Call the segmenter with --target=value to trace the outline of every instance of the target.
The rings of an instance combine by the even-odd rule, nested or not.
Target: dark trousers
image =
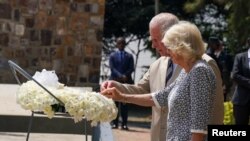
[[[127,125],[128,115],[128,105],[125,103],[119,102],[115,102],[116,105],[118,109],[118,114],[115,120],[114,119],[112,123],[114,123],[112,124],[118,126],[119,120],[120,115],[121,115],[122,121],[122,126]]]
[[[235,120],[235,124],[238,125],[248,125],[249,121],[250,113],[250,104],[243,106],[237,105],[233,105],[233,112]]]

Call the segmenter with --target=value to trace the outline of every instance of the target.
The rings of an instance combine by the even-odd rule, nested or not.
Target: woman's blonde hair
[[[168,30],[166,32],[162,41],[165,46],[172,51],[177,54],[183,57],[185,60],[190,61],[196,61],[194,60],[200,59],[205,52],[205,45],[202,39],[201,33],[200,32],[196,25],[186,21],[180,21],[180,22],[174,25]]]

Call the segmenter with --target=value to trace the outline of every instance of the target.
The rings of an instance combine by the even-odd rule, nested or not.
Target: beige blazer
[[[144,75],[142,79],[135,85],[131,85],[127,84],[123,85],[119,83],[116,84],[116,87],[121,91],[125,93],[129,93],[133,94],[137,93],[138,94],[149,93],[156,92],[165,88],[165,81],[167,68],[169,59],[169,57],[160,57],[160,58],[151,64],[149,69]],[[162,108],[152,107],[152,111],[151,132],[151,141],[165,141],[166,136],[167,110],[166,108]],[[174,72],[172,77],[169,81],[167,85],[175,80],[175,79],[178,75],[181,69],[178,65]]]
[[[160,57],[160,58],[150,65],[150,67],[143,77],[136,85],[122,84],[117,82],[115,85],[121,91],[125,93],[138,94],[157,92],[165,87],[165,80],[169,57]],[[152,111],[151,132],[151,141],[164,141],[166,140],[166,136],[167,128],[166,130],[167,120],[167,108],[162,108],[152,107]],[[211,124],[222,124],[223,122],[223,102],[222,83],[219,69],[215,62],[212,58],[207,55],[203,55],[203,59],[207,61],[213,69],[218,80],[217,85],[216,95],[214,107],[217,107],[213,111]],[[181,70],[182,69],[178,66],[177,66],[174,73],[172,78],[170,80],[167,85],[168,85],[174,81],[179,74]]]
[[[211,117],[211,121],[210,124],[218,125],[222,125],[223,124],[224,114],[224,103],[223,88],[221,74],[217,64],[216,61],[206,54],[205,53],[202,57],[203,61],[204,60],[210,65],[214,72],[216,77],[216,92],[215,99],[214,103]]]

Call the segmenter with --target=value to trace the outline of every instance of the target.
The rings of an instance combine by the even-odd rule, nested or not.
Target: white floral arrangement
[[[71,116],[72,116],[75,122],[78,122],[85,118],[89,121],[91,121],[91,125],[94,126],[99,122],[109,122],[116,118],[118,111],[113,100],[109,99],[102,95],[98,93],[94,92],[85,92],[64,86],[64,85],[56,81],[56,83],[46,83],[48,84],[46,87],[50,92],[64,103],[65,110]],[[34,82],[35,81],[30,80],[22,84],[19,88],[17,92],[17,103],[23,108],[27,110],[36,111],[41,111],[45,113],[50,119],[55,115],[55,111],[53,109],[53,105],[59,104],[59,102],[45,91],[44,89]],[[35,78],[39,80],[41,84],[46,82],[42,82],[40,78]],[[49,74],[43,77],[51,77]],[[49,72],[45,70],[44,72]]]

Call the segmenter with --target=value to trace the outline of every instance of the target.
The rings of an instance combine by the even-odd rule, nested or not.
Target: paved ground
[[[135,127],[131,127],[129,131],[126,131],[118,129],[113,129],[113,131],[114,141],[150,141],[149,129],[145,128]],[[29,141],[86,141],[85,137],[84,135],[66,134],[60,134],[36,133],[32,133],[30,136],[30,137]],[[26,139],[26,133],[6,132],[0,132],[0,141],[25,141]],[[91,136],[88,136],[88,141],[91,141]]]
[[[113,129],[114,141],[150,141],[150,118],[151,112],[150,108],[145,108],[131,105],[129,108],[129,119],[128,126],[129,130],[127,131],[119,129]]]
[[[39,133],[31,133],[30,136],[29,141],[85,141],[85,136],[83,135],[65,134],[51,134],[45,133],[47,134]],[[26,133],[7,132],[6,132],[0,132],[0,141],[26,141]],[[91,141],[91,136],[88,136],[88,141]]]
[[[150,141],[150,138],[149,129],[134,127],[132,129],[131,127],[129,131],[124,131],[117,129],[113,130],[114,137],[114,141]]]

